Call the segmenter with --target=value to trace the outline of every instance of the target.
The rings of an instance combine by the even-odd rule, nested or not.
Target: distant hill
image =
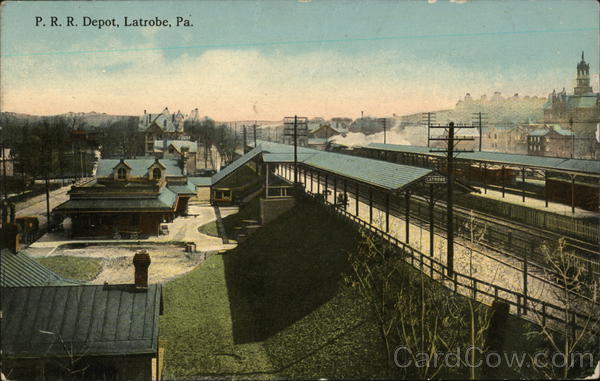
[[[59,114],[56,116],[63,116],[66,118],[71,118],[75,117],[80,118],[84,121],[87,127],[99,127],[106,123],[108,123],[131,117],[131,115],[113,115],[105,113],[98,113],[94,111],[89,112],[71,112],[63,114]],[[2,120],[6,119],[17,119],[21,121],[25,121],[34,122],[42,118],[43,116],[20,113],[8,112],[1,112]]]

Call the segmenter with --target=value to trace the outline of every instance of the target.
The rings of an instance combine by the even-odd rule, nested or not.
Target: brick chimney
[[[18,225],[14,223],[8,223],[2,227],[1,232],[2,243],[0,246],[0,248],[5,248],[9,249],[13,253],[17,253],[20,249],[20,233],[19,235],[20,230]]]
[[[150,265],[151,261],[149,254],[146,250],[140,250],[134,255],[133,259],[133,263],[135,270],[135,275],[134,284],[136,289],[146,289],[148,286],[148,269]]]

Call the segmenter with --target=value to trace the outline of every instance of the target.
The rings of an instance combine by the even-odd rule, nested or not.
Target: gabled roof
[[[123,162],[131,168],[131,176],[136,177],[143,177],[147,175],[148,170],[155,162],[156,158],[145,157],[147,158],[133,159],[125,159]],[[121,162],[117,159],[101,159],[98,163],[96,177],[108,177],[113,173],[113,169]],[[178,166],[176,160],[170,159],[160,159],[159,162],[166,170],[166,176],[183,176],[183,172]]]
[[[77,281],[65,279],[60,276],[22,252],[13,253],[7,249],[0,249],[0,287],[23,287],[36,286],[59,285],[67,285],[80,284]]]
[[[433,172],[429,169],[386,162],[367,158],[311,149],[299,146],[297,156],[299,162],[305,165],[341,176],[388,190],[401,190]],[[260,142],[259,147],[263,148],[263,161],[268,162],[290,163],[294,161],[293,146],[269,142]]]
[[[154,354],[157,350],[159,315],[162,311],[162,290],[160,285],[149,285],[147,291],[136,291],[132,285],[78,285],[80,286],[20,287],[0,288],[3,316],[1,320],[2,336],[1,347],[3,356],[25,358],[43,358],[59,356],[67,356],[66,347],[73,356],[132,355]]]
[[[260,145],[259,145],[237,159],[223,169],[222,169],[214,175],[212,177],[212,184],[215,184],[222,180],[233,172],[247,163],[255,157],[262,153],[262,149]]]

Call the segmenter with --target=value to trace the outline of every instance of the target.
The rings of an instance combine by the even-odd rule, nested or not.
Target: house
[[[331,123],[330,124],[332,128],[341,133],[347,133],[349,130],[350,126],[353,122],[354,121],[350,118],[342,117],[335,117],[331,119]]]
[[[0,296],[2,340],[0,346],[2,353],[2,372],[17,380],[48,380],[71,379],[74,375],[83,380],[119,380],[148,381],[153,379],[153,360],[158,364],[159,317],[163,312],[162,288],[160,284],[148,285],[148,269],[150,258],[147,252],[137,252],[133,259],[135,268],[134,283],[113,285],[38,285],[20,284],[0,288]],[[156,366],[156,380],[160,367]]]
[[[569,157],[573,154],[575,139],[576,138],[575,134],[571,131],[563,129],[560,125],[547,125],[546,128],[537,129],[528,134],[527,138],[528,146],[528,155],[560,157]]]
[[[309,131],[309,139],[314,138],[320,139],[324,139],[326,140],[333,136],[339,135],[341,132],[335,128],[328,124],[325,124],[320,126],[313,130]]]
[[[70,199],[53,209],[53,217],[58,223],[68,216],[72,223],[72,235],[81,237],[92,236],[102,236],[119,238],[123,235],[133,237],[141,235],[158,235],[161,222],[171,222],[176,216],[186,214],[189,199],[195,195],[195,188],[188,180],[176,160],[152,158],[139,159],[99,160],[96,178],[84,184],[72,187],[68,193]]]
[[[482,150],[500,152],[510,153],[527,154],[527,136],[531,129],[527,125],[523,126],[519,125],[502,125],[498,124],[487,128],[483,128],[482,143]]]
[[[184,170],[184,174],[195,173],[197,167],[198,155],[198,149],[197,142],[188,140],[170,140],[164,139],[162,140],[158,140],[154,142],[154,155],[159,158],[176,160],[180,163],[183,170]]]
[[[184,115],[179,111],[173,114],[170,113],[166,106],[163,111],[159,113],[147,113],[145,109],[143,114],[139,119],[138,129],[144,136],[144,151],[146,155],[152,155],[154,151],[154,143],[156,140],[171,139],[178,139],[184,135]]]

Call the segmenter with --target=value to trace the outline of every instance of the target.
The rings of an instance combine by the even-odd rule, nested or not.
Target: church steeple
[[[582,50],[581,60],[577,66],[577,79],[576,77],[577,84],[574,90],[574,95],[580,95],[592,92],[592,87],[590,86],[589,69],[589,64],[585,62],[584,57],[584,53]]]

